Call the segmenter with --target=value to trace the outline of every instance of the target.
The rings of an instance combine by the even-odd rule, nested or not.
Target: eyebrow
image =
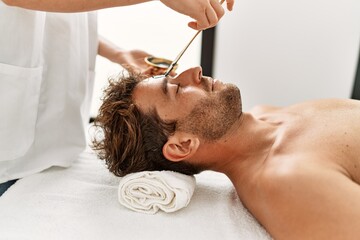
[[[162,90],[165,95],[167,95],[168,90],[167,86],[168,82],[168,78],[166,77],[164,77],[162,83]]]

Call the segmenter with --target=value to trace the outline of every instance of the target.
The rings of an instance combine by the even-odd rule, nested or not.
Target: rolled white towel
[[[120,203],[124,206],[132,210],[139,212],[151,214],[155,214],[159,209],[165,212],[173,212],[185,207],[189,204],[195,188],[196,182],[195,177],[170,171],[143,171],[140,172],[129,174],[125,176],[120,180],[118,192],[118,198]]]

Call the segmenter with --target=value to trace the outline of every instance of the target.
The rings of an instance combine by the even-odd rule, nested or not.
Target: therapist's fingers
[[[224,11],[219,0],[159,0],[168,7],[178,12],[186,15],[192,18],[194,20],[190,22],[189,21],[188,26],[196,30],[201,30],[209,28],[215,26],[218,22],[220,18],[224,15]],[[227,7],[230,11],[232,8],[235,0],[227,0]]]
[[[189,27],[194,29],[197,30],[203,30],[212,27],[216,25],[218,21],[215,11],[212,10],[214,9],[207,9],[204,15],[205,17],[205,19],[200,20],[202,21],[197,21],[189,22],[188,25]]]
[[[227,9],[230,11],[234,10],[233,9],[234,4],[234,0],[229,0],[225,1],[227,2]]]
[[[197,19],[197,21],[191,22],[190,22],[188,26],[192,28],[197,30],[201,30],[209,28],[215,26],[219,21],[220,17],[222,17],[224,11],[217,1],[215,0],[210,0],[210,3],[203,14],[198,14]],[[214,3],[214,7],[215,5],[217,7],[215,9],[211,3],[211,2],[215,2],[214,1],[218,3]]]
[[[201,30],[213,27],[217,24],[220,19],[224,16],[225,12],[221,4],[218,0],[209,0],[208,5],[206,8],[204,13],[199,12],[197,16],[192,17],[198,21],[195,21],[189,22],[188,26],[196,30]]]
[[[210,3],[212,7],[215,12],[218,19],[217,21],[218,21],[223,17],[225,13],[224,9],[221,5],[221,3],[217,0],[210,0]]]
[[[164,75],[166,73],[167,69],[155,67],[153,67],[148,71],[144,73],[147,74],[151,76]],[[173,77],[177,75],[175,71],[176,70],[173,70],[168,74]]]
[[[147,68],[141,71],[143,72],[140,72],[144,75],[149,75],[149,76],[153,75],[153,71],[154,71],[153,67],[149,67]]]
[[[210,23],[208,19],[208,14],[210,14],[210,17],[214,17],[216,15],[213,13],[207,13],[209,6],[202,11],[200,13],[200,11],[195,15],[191,16],[192,18],[196,20],[197,21],[192,21],[187,25],[195,30],[202,30],[211,27]]]

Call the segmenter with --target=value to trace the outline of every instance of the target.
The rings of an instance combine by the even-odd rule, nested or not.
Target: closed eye
[[[176,92],[176,95],[179,91],[180,87],[180,83],[176,84],[178,85]]]

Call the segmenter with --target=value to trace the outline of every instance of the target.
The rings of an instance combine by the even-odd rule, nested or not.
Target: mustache
[[[200,83],[205,91],[210,92],[212,91],[212,87],[214,79],[210,77],[206,76],[202,76],[201,78],[201,82]]]

